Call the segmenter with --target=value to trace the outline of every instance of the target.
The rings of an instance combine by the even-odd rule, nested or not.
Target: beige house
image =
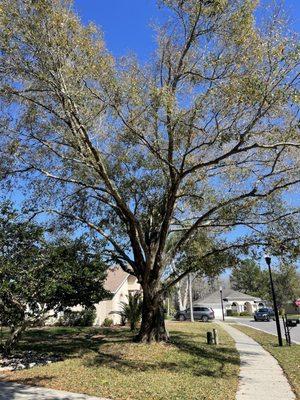
[[[141,285],[137,281],[136,277],[125,272],[119,267],[116,266],[108,269],[107,276],[104,285],[105,289],[112,294],[111,299],[102,301],[94,305],[96,309],[96,318],[93,325],[102,325],[106,317],[113,320],[113,324],[121,324],[121,318],[120,314],[122,302],[128,302],[127,296],[131,293],[134,293],[141,290]],[[52,325],[57,322],[59,318],[63,316],[63,311],[56,316],[51,316],[52,312],[49,312],[50,315],[46,323],[48,325]],[[80,304],[71,308],[72,311],[81,311],[83,308]]]
[[[106,290],[112,293],[112,297],[110,300],[106,300],[102,301],[95,305],[97,314],[96,316],[95,325],[101,325],[105,318],[111,318],[114,324],[119,324],[121,321],[121,317],[119,313],[121,310],[121,302],[128,302],[127,297],[129,293],[134,293],[141,290],[141,286],[137,281],[136,277],[125,272],[119,267],[114,267],[109,269],[106,280],[104,286]]]
[[[227,288],[222,290],[222,298],[225,316],[228,310],[236,311],[240,313],[245,311],[252,315],[257,309],[265,306],[265,302],[261,298],[253,296]],[[194,306],[201,306],[210,307],[214,310],[216,319],[222,318],[221,294],[220,291],[217,291],[200,300],[193,302]]]

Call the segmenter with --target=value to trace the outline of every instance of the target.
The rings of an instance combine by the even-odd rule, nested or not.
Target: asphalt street
[[[262,321],[254,321],[253,318],[230,318],[230,321],[235,321],[240,323],[251,327],[260,329],[268,333],[274,334],[276,335],[277,334],[276,325],[275,321],[264,322]],[[297,327],[292,328],[290,332],[292,341],[298,342],[300,345],[300,324],[298,324]],[[285,338],[283,325],[281,320],[281,325],[282,337]]]

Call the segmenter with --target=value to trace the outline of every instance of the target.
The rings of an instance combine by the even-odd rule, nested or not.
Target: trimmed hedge
[[[103,322],[102,325],[105,327],[111,327],[109,326],[113,325],[113,320],[110,318],[108,318],[106,317]]]
[[[228,316],[239,316],[240,314],[239,312],[231,310],[232,309],[230,309],[226,310],[227,317]]]
[[[247,311],[244,311],[240,313],[240,316],[252,316],[252,314]]]

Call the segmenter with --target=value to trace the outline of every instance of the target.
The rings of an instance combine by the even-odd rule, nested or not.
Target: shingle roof
[[[223,300],[234,301],[261,301],[261,298],[252,296],[229,288],[227,289],[223,289],[222,296],[223,296]],[[202,299],[200,299],[194,302],[194,304],[208,304],[219,303],[220,301],[220,291],[217,291]]]
[[[112,293],[116,293],[120,287],[127,278],[129,274],[119,267],[113,267],[108,270],[108,271],[106,279],[104,283],[104,288],[108,291]]]

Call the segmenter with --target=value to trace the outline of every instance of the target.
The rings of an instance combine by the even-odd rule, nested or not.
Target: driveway
[[[230,319],[225,317],[228,321],[233,322],[237,322],[247,326],[260,329],[268,333],[274,334],[277,335],[276,324],[276,322],[274,321],[265,322],[261,321],[254,321],[253,318],[233,318],[231,317]],[[300,324],[298,324],[297,327],[292,328],[290,332],[292,341],[294,341],[300,344]],[[283,338],[285,338],[283,325],[281,319],[280,321],[281,325],[281,329]]]
[[[0,399],[7,400],[110,400],[108,399],[103,399],[96,397],[92,397],[80,394],[71,393],[44,388],[34,387],[19,384],[11,382],[0,382]]]

